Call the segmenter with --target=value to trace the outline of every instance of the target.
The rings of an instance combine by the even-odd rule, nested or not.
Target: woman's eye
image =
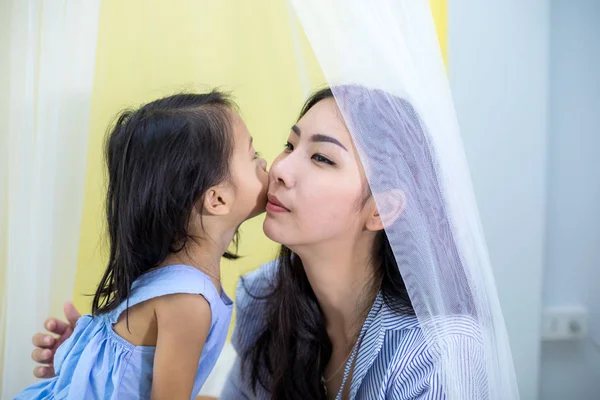
[[[324,163],[330,165],[336,165],[335,163],[327,158],[320,154],[317,154],[313,155],[312,159],[317,162]]]
[[[260,152],[256,151],[255,150],[254,159],[256,159],[262,156],[262,154]]]
[[[290,151],[290,152],[294,150],[294,146],[288,141],[289,142],[286,142],[284,146],[286,151]]]

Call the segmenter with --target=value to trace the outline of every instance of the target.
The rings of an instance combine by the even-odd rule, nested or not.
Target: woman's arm
[[[247,374],[242,374],[241,364],[241,360],[238,354],[235,364],[228,377],[227,381],[219,398],[219,400],[246,400],[255,399],[256,397],[252,390]]]
[[[81,315],[74,306],[72,302],[66,302],[64,305],[64,311],[67,322],[53,318],[49,318],[45,321],[44,326],[48,332],[59,336],[42,333],[36,333],[31,340],[35,348],[32,353],[31,357],[37,363],[43,364],[34,368],[34,375],[38,378],[50,378],[55,376],[53,364],[54,356],[57,348],[66,340],[70,337],[77,322]]]
[[[243,371],[243,356],[254,343],[265,325],[265,296],[270,293],[272,285],[278,266],[277,262],[271,262],[261,266],[256,270],[242,277],[238,283],[236,293],[236,316],[235,325],[231,340],[234,349],[236,353],[235,362],[229,374],[218,400],[245,400],[270,397],[259,384],[255,393],[253,389],[248,371]]]
[[[192,395],[193,388],[201,353],[207,338],[211,323],[211,313],[210,306],[206,299],[200,295],[186,294],[176,294],[157,298],[156,313],[158,332],[154,364],[151,400],[171,399],[175,400],[182,399],[188,400]]]

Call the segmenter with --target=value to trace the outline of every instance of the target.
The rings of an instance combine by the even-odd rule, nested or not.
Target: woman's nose
[[[275,160],[271,167],[269,171],[269,177],[271,182],[277,182],[281,184],[285,187],[290,187],[294,185],[294,180],[292,174],[293,169],[291,167],[290,156],[286,156],[288,157],[279,158]]]

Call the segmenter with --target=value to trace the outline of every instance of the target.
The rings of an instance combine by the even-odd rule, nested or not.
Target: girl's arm
[[[155,309],[158,332],[153,374],[152,392],[151,400],[171,399],[175,400],[182,399],[189,400],[192,396],[192,391],[201,353],[209,332],[211,321],[211,312],[209,303],[201,295],[185,294],[175,294],[157,298],[157,304]]]

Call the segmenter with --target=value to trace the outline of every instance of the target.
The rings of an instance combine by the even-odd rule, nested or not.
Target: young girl
[[[57,376],[33,385],[18,395],[16,399],[194,399],[214,365],[226,338],[231,318],[232,302],[222,290],[219,278],[221,257],[236,258],[226,251],[242,222],[264,212],[268,180],[265,161],[255,152],[249,132],[225,94],[214,91],[207,94],[179,94],[155,101],[135,110],[122,113],[108,138],[105,151],[109,177],[106,206],[111,251],[108,265],[93,299],[92,314],[80,318],[73,334],[57,351],[54,364]]]

